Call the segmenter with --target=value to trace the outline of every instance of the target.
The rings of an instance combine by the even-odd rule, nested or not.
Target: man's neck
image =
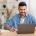
[[[23,18],[27,15],[19,15],[21,19],[22,18]]]

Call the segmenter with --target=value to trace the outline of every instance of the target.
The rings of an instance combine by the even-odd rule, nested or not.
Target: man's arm
[[[36,24],[36,20],[35,17],[32,16],[31,18],[32,22],[32,24]]]
[[[13,28],[14,26],[13,27],[14,23],[12,19],[9,20],[8,19],[4,25],[4,29],[12,31],[15,31],[15,28]]]
[[[29,16],[29,22],[33,24],[36,24],[36,19],[33,15],[32,17],[32,14],[27,15]]]
[[[5,24],[4,27],[4,29],[9,30],[12,28],[7,24]]]
[[[4,25],[4,28],[9,30],[12,26],[12,24],[11,20],[8,19],[8,21],[7,19]]]

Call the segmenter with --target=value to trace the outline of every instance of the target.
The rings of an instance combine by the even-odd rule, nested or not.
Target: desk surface
[[[34,34],[18,34],[15,32],[11,32],[7,30],[1,30],[2,32],[1,31],[0,36],[36,36],[36,28],[35,26],[35,30]]]

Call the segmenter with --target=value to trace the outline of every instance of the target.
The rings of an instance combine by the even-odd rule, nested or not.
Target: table
[[[36,36],[36,28],[35,26],[35,30],[34,34],[17,34],[15,30],[15,32],[11,32],[7,30],[1,30],[0,36]]]

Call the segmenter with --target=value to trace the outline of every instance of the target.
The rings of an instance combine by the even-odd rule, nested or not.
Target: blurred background
[[[5,24],[3,23],[7,21],[6,20],[7,17],[11,18],[11,16],[15,16],[14,15],[19,13],[18,10],[18,6],[19,2],[23,2],[21,1],[26,2],[27,6],[27,9],[29,12],[30,13],[36,18],[36,0],[0,0],[0,20],[1,18],[0,23],[1,24]],[[2,23],[1,23],[1,22],[2,22]]]

